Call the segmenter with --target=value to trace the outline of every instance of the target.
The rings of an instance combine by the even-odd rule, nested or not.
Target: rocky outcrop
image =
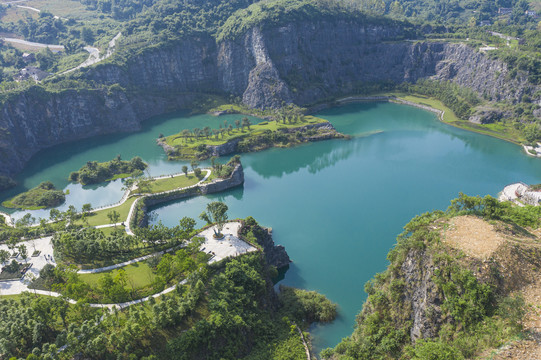
[[[263,250],[267,264],[274,266],[278,269],[289,266],[291,261],[285,249],[282,245],[276,245],[272,238],[272,229],[260,226],[252,217],[249,217],[243,221],[239,233],[242,237],[252,243],[255,241]]]
[[[436,336],[439,330],[441,323],[441,307],[442,302],[441,295],[433,281],[435,267],[431,256],[421,251],[412,250],[407,255],[401,266],[401,272],[403,273],[406,286],[404,290],[404,295],[405,301],[410,305],[412,325],[410,331],[411,342],[415,342],[417,339],[432,338]]]
[[[288,266],[291,261],[288,255],[284,246],[275,244],[272,238],[272,229],[267,229],[266,236],[259,237],[259,244],[263,247],[265,256],[267,263],[274,266],[278,269],[283,268]]]
[[[237,138],[220,145],[210,146],[206,146],[212,156],[221,156],[230,154],[236,152],[238,147],[238,143],[243,139],[241,138]]]
[[[496,122],[504,118],[512,115],[508,112],[502,111],[502,110],[489,107],[481,107],[475,110],[477,111],[471,116],[470,115],[469,121],[474,123],[481,124],[488,124]]]
[[[216,179],[209,183],[203,184],[199,186],[200,192],[204,195],[224,191],[224,190],[238,186],[244,183],[244,174],[242,165],[239,162],[235,167],[229,178],[225,179]]]
[[[0,109],[0,173],[9,175],[20,171],[28,159],[40,150],[59,143],[112,132],[138,130],[142,120],[173,110],[188,107],[199,94],[218,94],[240,96],[248,106],[256,108],[276,107],[289,102],[305,105],[327,98],[355,92],[370,84],[385,82],[398,83],[426,78],[453,81],[491,99],[515,102],[528,94],[531,99],[539,88],[528,83],[524,73],[511,78],[506,65],[465,45],[448,43],[395,41],[407,35],[399,25],[376,25],[353,20],[302,21],[282,26],[254,27],[238,38],[217,43],[210,35],[199,35],[158,47],[150,47],[131,57],[120,65],[110,62],[83,69],[66,76],[95,84],[96,90],[68,90],[57,92],[48,92],[36,86],[4,101]],[[118,84],[113,90],[107,86]]]

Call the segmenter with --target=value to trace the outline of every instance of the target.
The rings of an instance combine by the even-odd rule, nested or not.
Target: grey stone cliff
[[[462,44],[386,41],[393,40],[403,32],[399,27],[386,27],[345,20],[337,21],[302,22],[279,27],[253,28],[235,40],[228,40],[218,43],[211,37],[202,35],[162,46],[150,48],[133,57],[121,66],[110,63],[96,65],[68,76],[91,80],[99,86],[120,85],[115,91],[89,90],[50,92],[35,88],[11,97],[2,103],[0,109],[0,174],[13,174],[21,170],[30,157],[42,149],[61,143],[112,132],[137,130],[144,119],[188,106],[197,94],[206,93],[240,96],[247,105],[256,108],[276,107],[284,103],[310,104],[326,98],[355,92],[367,84],[386,81],[396,83],[429,77],[442,80],[450,80],[495,100],[518,101],[526,94],[533,95],[539,88],[528,83],[523,73],[511,80],[506,80],[507,66]]]

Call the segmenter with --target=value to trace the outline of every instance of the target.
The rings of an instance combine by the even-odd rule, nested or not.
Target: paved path
[[[14,38],[9,38],[4,37],[2,40],[9,43],[12,43],[24,45],[36,48],[47,48],[47,47],[54,51],[63,51],[65,46],[61,45],[57,45],[40,43],[32,42],[20,39]]]
[[[89,306],[96,308],[109,308],[107,309],[119,308],[121,309],[150,300],[152,298],[157,298],[161,296],[170,292],[174,291],[177,285],[174,285],[158,293],[148,296],[144,298],[120,303],[105,304],[97,303],[90,303]],[[27,291],[31,293],[48,296],[57,297],[61,297],[62,294],[55,292],[49,291],[28,289]],[[76,301],[68,298],[67,301],[71,304],[76,304]],[[182,285],[186,284],[187,280],[185,279],[178,283],[178,285]]]
[[[28,10],[40,13],[41,11],[42,10],[33,7],[21,5],[16,5],[17,8],[27,9]],[[69,20],[65,18],[60,18],[59,16],[53,15],[54,19],[56,19]]]
[[[519,201],[519,196],[518,198],[517,193],[523,193],[527,190],[528,186],[526,184],[519,182],[520,183],[515,183],[505,186],[501,193],[500,193],[497,200],[504,201],[510,201],[521,207],[524,207],[524,204]]]
[[[77,66],[71,69],[65,71],[59,74],[60,75],[67,74],[81,68],[87,67],[95,64],[106,59],[112,55],[115,51],[116,41],[122,36],[120,31],[109,43],[106,52],[103,56],[100,56],[100,52],[99,49],[90,46],[86,46],[84,49],[90,53],[89,57],[83,62]]]

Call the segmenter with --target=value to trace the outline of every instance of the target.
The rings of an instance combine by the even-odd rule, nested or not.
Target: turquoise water
[[[174,202],[153,210],[157,220],[172,226],[183,216],[197,217],[209,201],[219,199],[229,204],[229,218],[253,216],[263,225],[273,227],[275,242],[285,246],[293,262],[281,283],[321,292],[339,305],[339,318],[331,324],[312,328],[317,349],[333,346],[352,332],[355,318],[365,299],[363,284],[387,266],[386,255],[406,222],[417,214],[434,209],[445,209],[459,191],[472,195],[497,194],[505,185],[517,181],[537,184],[541,178],[541,160],[525,156],[518,146],[485,136],[460,130],[440,123],[432,113],[411,107],[389,103],[349,104],[324,111],[318,115],[331,121],[338,130],[354,136],[352,140],[323,141],[289,149],[274,149],[242,156],[246,179],[243,187],[215,195]],[[167,162],[161,149],[154,144],[159,133],[170,134],[184,128],[202,127],[209,123],[215,127],[225,119],[231,122],[239,116],[213,118],[207,115],[189,117],[179,114],[150,121],[140,133],[104,137],[66,145],[43,152],[34,158],[19,179],[25,187],[32,187],[45,180],[52,180],[58,187],[71,189],[67,205],[74,204],[79,208],[85,201],[97,206],[116,201],[121,197],[120,181],[104,186],[86,188],[68,183],[65,179],[70,171],[76,170],[88,160],[108,160],[120,153],[126,159],[138,155],[150,164],[150,173],[154,175],[179,171],[184,162]],[[369,136],[361,135],[379,131]],[[11,194],[3,193],[5,199]]]

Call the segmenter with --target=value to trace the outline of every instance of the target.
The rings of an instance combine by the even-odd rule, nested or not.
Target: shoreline
[[[308,109],[310,113],[314,113],[324,109],[353,103],[372,102],[389,102],[416,107],[437,114],[438,120],[443,123],[450,126],[467,131],[491,137],[514,144],[521,147],[526,155],[533,157],[541,157],[541,155],[534,155],[528,152],[525,145],[517,141],[501,137],[494,134],[488,134],[484,132],[462,126],[444,120],[445,110],[438,109],[427,105],[420,104],[392,95],[375,95],[371,96],[351,96],[334,100],[335,101],[316,105]]]

